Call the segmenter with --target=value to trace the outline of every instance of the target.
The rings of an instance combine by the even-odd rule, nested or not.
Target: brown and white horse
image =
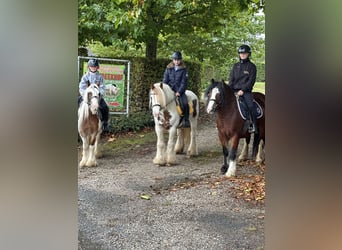
[[[79,164],[80,167],[85,167],[83,166],[92,167],[97,166],[96,158],[99,154],[98,149],[98,145],[100,137],[102,130],[102,123],[98,116],[100,99],[101,97],[99,87],[97,84],[89,84],[83,95],[83,100],[80,104],[78,111],[78,131],[83,143],[82,159]]]
[[[237,102],[237,98],[233,90],[222,80],[221,82],[217,82],[212,79],[210,85],[207,90],[208,101],[207,102],[207,112],[209,113],[216,112],[216,121],[219,139],[222,146],[224,159],[224,163],[221,169],[221,173],[227,176],[236,176],[236,159],[238,144],[240,138],[246,138],[246,142],[242,151],[241,157],[238,159],[245,157],[248,152],[248,144],[250,139],[250,135],[245,125],[245,121],[240,115]],[[265,95],[261,93],[253,93],[255,99],[259,104],[263,112],[261,117],[257,120],[257,124],[259,132],[258,134],[254,134],[252,157],[256,157],[256,161],[262,161],[262,153],[265,140]]]
[[[168,84],[162,83],[156,83],[152,85],[149,93],[150,99],[150,106],[152,109],[155,125],[155,131],[157,135],[157,150],[155,158],[153,159],[153,163],[157,165],[171,165],[176,163],[176,153],[182,153],[186,145],[189,144],[186,153],[189,156],[199,155],[198,154],[196,139],[197,133],[197,122],[199,114],[199,101],[197,96],[190,90],[186,90],[185,95],[186,93],[190,106],[189,119],[191,126],[190,128],[177,128],[181,117],[180,116],[177,109],[175,94]],[[164,133],[166,130],[169,134],[167,146],[165,145],[164,138]]]

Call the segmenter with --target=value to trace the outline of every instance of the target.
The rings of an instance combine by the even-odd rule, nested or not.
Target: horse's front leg
[[[103,131],[99,131],[96,137],[96,140],[94,145],[95,149],[94,150],[96,159],[97,158],[98,158],[102,157],[102,153],[100,149],[99,148],[99,144],[101,133]]]
[[[89,144],[86,137],[85,136],[81,136],[83,144],[82,147],[82,158],[79,164],[80,167],[84,167],[85,166],[89,156]]]
[[[163,129],[155,120],[156,126],[155,124],[155,129],[157,137],[157,149],[155,158],[153,159],[153,163],[157,165],[165,165],[166,162],[165,157],[165,147],[164,138]]]
[[[222,146],[223,154],[224,164],[222,165],[221,170],[221,174],[225,174],[227,172],[228,166],[227,162],[228,152],[229,154],[227,146],[225,145]]]
[[[167,147],[167,157],[166,161],[167,165],[170,165],[175,164],[176,160],[176,153],[175,149],[176,135],[177,131],[176,124],[169,129],[169,135]]]
[[[231,150],[230,148],[228,159],[229,163],[229,167],[225,175],[228,177],[235,176],[236,174],[236,157],[239,140],[238,136],[235,136],[231,138]]]

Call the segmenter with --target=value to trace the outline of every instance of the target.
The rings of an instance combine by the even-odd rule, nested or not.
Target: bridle
[[[151,107],[153,110],[153,107],[159,107],[161,111],[167,108],[168,105],[172,103],[172,102],[176,100],[176,97],[173,98],[167,103],[163,106],[159,103],[156,97],[158,95],[153,91],[152,90],[150,94],[151,100]],[[154,101],[154,104],[152,104],[153,103]]]
[[[97,93],[95,96],[93,93],[96,91],[92,91],[92,96],[90,97],[87,103],[89,107],[91,104],[91,100],[94,98],[98,99],[98,103],[100,101],[101,97],[99,89],[97,85],[95,85],[91,88],[96,88],[97,92]]]
[[[215,105],[213,105],[212,112],[215,112],[219,106],[220,107],[223,104],[224,98],[223,92],[221,88],[219,86],[215,86],[217,87],[214,87],[209,91],[207,92],[211,92],[212,90],[212,89],[217,88],[218,90],[219,95],[220,93],[220,98],[219,102],[215,99],[214,98],[210,98],[208,102],[209,104],[209,101],[213,101]]]

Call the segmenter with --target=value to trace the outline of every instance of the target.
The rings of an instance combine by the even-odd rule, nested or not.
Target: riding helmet
[[[238,48],[238,52],[239,54],[242,53],[247,53],[251,54],[251,48],[247,45],[242,45]]]
[[[99,64],[97,59],[90,59],[88,62],[88,66],[91,67],[99,67]]]
[[[175,51],[172,55],[172,59],[182,59],[182,55],[181,52],[177,51]]]

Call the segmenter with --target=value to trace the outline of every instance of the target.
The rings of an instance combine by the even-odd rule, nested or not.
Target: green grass
[[[265,94],[265,82],[256,82],[253,88],[253,92],[259,92]]]

